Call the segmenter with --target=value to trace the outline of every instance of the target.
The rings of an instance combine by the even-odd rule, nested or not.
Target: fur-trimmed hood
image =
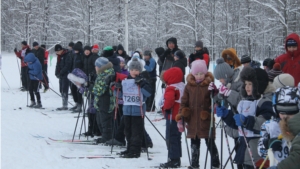
[[[207,75],[206,73],[204,80],[198,85],[203,86],[207,86],[212,82],[214,81],[214,77],[212,73],[211,72],[207,72]],[[194,76],[190,73],[187,77],[186,79],[187,83],[187,85],[189,85],[196,86],[197,84]]]
[[[96,73],[99,74],[110,68],[113,68],[113,64],[110,62],[107,63],[107,64],[100,67],[98,72]]]
[[[241,63],[237,55],[237,53],[235,49],[233,48],[229,48],[227,49],[226,49],[222,51],[222,55],[221,55],[225,62],[229,64],[231,67],[232,65],[234,69],[242,65],[241,64]],[[231,59],[231,60],[228,59],[228,55]]]

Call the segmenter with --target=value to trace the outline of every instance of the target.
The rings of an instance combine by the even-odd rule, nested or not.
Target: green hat
[[[109,50],[113,50],[112,46],[107,46],[103,49],[107,51]]]

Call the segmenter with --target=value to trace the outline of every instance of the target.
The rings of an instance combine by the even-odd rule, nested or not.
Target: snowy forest
[[[3,51],[12,51],[21,41],[26,40],[31,44],[36,41],[49,47],[57,43],[61,43],[64,47],[71,41],[81,41],[85,44],[91,45],[96,43],[103,47],[107,45],[114,45],[123,44],[130,51],[137,49],[135,48],[148,49],[153,49],[160,46],[166,47],[165,41],[171,37],[176,37],[178,41],[178,46],[188,53],[193,51],[195,41],[202,40],[204,44],[209,50],[211,56],[218,57],[223,49],[230,47],[236,48],[239,55],[247,54],[256,59],[262,59],[268,57],[273,58],[284,51],[283,43],[285,38],[289,33],[294,32],[300,33],[300,0],[69,0],[65,1],[57,0],[6,0],[1,2],[1,46]]]

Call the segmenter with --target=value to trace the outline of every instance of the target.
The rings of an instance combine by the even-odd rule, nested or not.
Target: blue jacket
[[[141,116],[142,113],[143,113],[143,115],[145,114],[146,110],[146,104],[145,104],[147,97],[149,97],[151,94],[151,89],[149,84],[145,81],[145,83],[141,89],[141,94],[143,94],[143,99],[142,104],[143,102],[142,110],[143,112],[141,113],[141,111],[140,106],[130,105],[123,105],[123,115],[130,116]],[[128,79],[132,79],[129,74]]]
[[[37,58],[33,53],[30,53],[26,55],[24,61],[25,62],[28,64],[28,73],[31,80],[43,80],[42,71],[42,66],[38,59]]]
[[[150,78],[156,78],[157,74],[156,73],[156,62],[152,57],[148,60],[150,61],[146,61],[145,59],[145,63],[146,63],[144,67],[149,74]]]

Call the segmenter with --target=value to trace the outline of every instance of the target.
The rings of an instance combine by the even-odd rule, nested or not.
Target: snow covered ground
[[[99,168],[103,169],[108,168],[151,168],[148,166],[157,166],[167,160],[167,150],[165,142],[149,122],[146,119],[146,129],[152,138],[154,147],[148,151],[155,153],[149,156],[153,159],[148,162],[146,153],[142,153],[141,157],[137,159],[122,159],[118,158],[112,159],[103,158],[95,159],[64,159],[60,156],[83,156],[106,155],[110,155],[110,147],[95,145],[84,145],[56,142],[49,140],[48,137],[56,139],[72,139],[73,134],[76,121],[77,114],[73,114],[68,111],[53,111],[58,107],[62,105],[60,97],[50,90],[45,93],[41,93],[42,104],[45,110],[27,108],[27,92],[23,92],[19,91],[20,84],[17,60],[13,53],[2,53],[2,72],[6,79],[9,85],[5,82],[4,77],[1,77],[1,117],[1,133],[2,159],[1,168],[6,169],[22,169],[26,168],[37,169],[58,169],[62,168],[66,169]],[[48,65],[48,71],[50,82],[50,86],[54,91],[58,92],[58,80],[54,75],[56,56],[52,61],[52,66]],[[182,133],[182,150],[183,154],[181,160],[182,166],[189,166],[185,137]],[[201,168],[204,168],[206,150],[207,149],[203,139],[201,146],[200,164]],[[160,132],[165,136],[165,119],[157,122],[153,122]],[[223,165],[228,157],[228,152],[225,137],[223,138]],[[221,139],[220,128],[217,128],[216,143],[220,153]],[[154,113],[146,113],[151,120],[161,118],[161,116]],[[234,148],[233,140],[229,137],[230,148]],[[161,97],[161,91],[157,92],[156,101]],[[114,147],[114,151],[122,151],[123,149]],[[210,166],[210,157],[208,155],[208,166]],[[78,126],[76,140],[80,129]],[[226,168],[232,168],[229,163]],[[73,103],[71,95],[69,101]],[[212,71],[213,64],[209,67]],[[117,153],[113,151],[113,156]],[[187,143],[190,144],[189,138]]]

